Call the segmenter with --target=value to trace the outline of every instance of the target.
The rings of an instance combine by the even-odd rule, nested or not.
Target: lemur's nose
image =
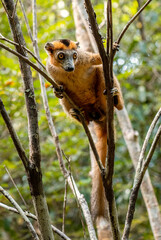
[[[71,67],[67,67],[66,71],[70,72],[74,71],[74,67],[70,66]]]

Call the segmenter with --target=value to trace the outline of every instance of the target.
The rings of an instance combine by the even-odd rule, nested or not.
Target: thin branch
[[[65,235],[65,234],[55,227],[56,226],[51,225],[53,231],[61,237],[61,239],[67,240],[71,240],[70,238]],[[2,203],[0,203],[0,207],[4,208],[12,212],[19,214],[19,213],[16,208],[14,208]],[[33,214],[27,211],[24,211],[24,214],[28,217],[32,219],[37,221],[37,217]]]
[[[24,165],[25,169],[27,169],[29,165],[29,161],[22,146],[20,141],[13,127],[12,123],[8,114],[0,97],[0,112],[5,122],[12,139],[14,144],[16,148],[20,158],[22,161]]]
[[[64,196],[63,209],[63,217],[62,230],[63,234],[65,231],[65,214],[66,210],[67,198],[67,189],[68,183],[66,179],[65,180],[65,187]]]
[[[32,62],[26,57],[10,48],[5,45],[1,43],[0,42],[0,47],[4,48],[6,50],[11,53],[15,55],[26,62],[27,64],[33,68],[43,76],[46,80],[52,84],[55,88],[59,86],[56,84],[52,78],[51,78],[44,72],[38,67],[37,66],[37,65]]]
[[[135,206],[138,194],[139,189],[144,176],[148,166],[150,162],[152,157],[158,141],[161,134],[161,125],[159,128],[154,139],[152,144],[145,161],[144,162],[144,157],[145,149],[147,145],[152,132],[161,114],[161,109],[159,109],[149,129],[147,134],[141,151],[135,176],[132,190],[130,196],[127,214],[126,217],[125,225],[123,235],[122,240],[127,240],[129,236],[130,232],[131,225],[133,218],[135,210]]]
[[[16,0],[16,2],[14,8],[13,13],[11,17],[12,18],[14,18],[17,6],[18,0]]]
[[[24,204],[24,205],[28,211],[28,207],[27,204],[24,199],[17,186],[9,171],[7,167],[5,166],[4,166],[6,171],[9,176],[11,180],[19,195],[21,199]]]
[[[155,116],[147,133],[140,153],[139,159],[136,170],[136,175],[135,179],[137,180],[138,176],[139,176],[142,169],[142,165],[144,160],[144,157],[147,146],[149,142],[150,137],[161,115],[161,108],[160,108]]]
[[[31,232],[32,236],[35,240],[39,240],[38,236],[37,236],[36,232],[31,223],[27,217],[24,212],[14,199],[11,196],[11,195],[0,186],[0,191],[11,203],[17,210],[21,216],[24,220],[30,232]]]
[[[38,63],[42,66],[45,71],[46,69],[46,68],[42,63],[29,49],[24,46],[20,46],[27,51]],[[1,34],[0,35],[0,40],[3,40],[15,46],[19,46],[19,44],[6,38]]]
[[[73,192],[76,198],[76,200],[78,208],[81,221],[82,227],[83,227],[84,239],[86,239],[86,234],[85,227],[82,214],[81,210],[81,206],[78,198],[76,188],[75,190],[75,185],[73,181],[72,173],[71,169],[70,158],[68,158],[65,156],[68,163],[69,175],[72,185],[74,192]]]
[[[144,29],[144,23],[142,13],[140,13],[138,17],[138,20],[141,26],[139,26],[140,33],[143,41],[146,41],[146,37]],[[138,4],[138,9],[140,9],[141,5],[140,0],[137,0]]]
[[[153,155],[155,149],[160,137],[161,133],[161,124],[158,130],[152,143],[151,147],[145,160],[142,168],[142,171],[145,172],[150,162]]]
[[[119,35],[117,40],[116,43],[119,44],[122,38],[129,27],[134,21],[138,16],[145,8],[152,0],[148,0],[140,9],[130,20],[127,24],[123,29]]]
[[[154,239],[159,239],[157,238],[161,236],[161,227],[160,229],[161,223],[161,218],[159,206],[157,199],[155,195],[148,171],[149,170],[147,170],[144,176],[143,180],[141,184],[141,190],[142,194],[147,210],[149,217],[149,219],[152,230],[154,237]],[[138,132],[133,129],[129,118],[128,115],[126,108],[124,107],[122,111],[116,111],[120,125],[129,153],[133,162],[134,167],[136,168],[137,166],[140,153],[140,147],[138,139]]]
[[[31,30],[29,24],[26,14],[23,3],[21,0],[19,0],[20,4],[22,10],[26,25],[29,36],[32,42],[33,42],[33,38]]]

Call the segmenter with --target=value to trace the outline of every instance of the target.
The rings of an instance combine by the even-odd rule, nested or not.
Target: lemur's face
[[[57,61],[58,61],[60,65],[65,71],[70,72],[74,71],[75,67],[75,63],[77,58],[77,51],[73,50],[58,50],[54,52],[54,56]]]
[[[75,64],[77,60],[77,51],[78,43],[76,43],[72,41],[64,39],[56,41],[55,41],[52,43],[46,43],[45,48],[50,58],[50,63],[54,65],[55,66],[60,67],[66,71],[69,72],[71,72],[75,70]]]

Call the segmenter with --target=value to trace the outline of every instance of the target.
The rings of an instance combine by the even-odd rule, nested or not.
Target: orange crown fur
[[[66,49],[72,49],[70,50],[75,49],[77,49],[78,45],[79,44],[75,42],[67,39],[60,39],[62,40],[57,40],[52,42],[53,46],[54,44],[54,49],[63,49],[61,50]]]

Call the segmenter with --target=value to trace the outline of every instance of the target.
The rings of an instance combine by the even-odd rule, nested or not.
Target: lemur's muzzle
[[[74,71],[74,67],[70,66],[64,69],[64,70],[68,72],[70,72]]]

